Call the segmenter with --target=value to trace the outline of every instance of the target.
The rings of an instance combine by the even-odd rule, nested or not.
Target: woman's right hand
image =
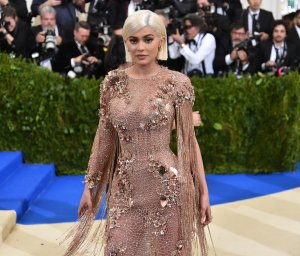
[[[83,215],[85,211],[92,211],[92,197],[91,190],[89,188],[85,187],[85,188],[82,195],[80,203],[78,210],[78,214],[79,218]]]

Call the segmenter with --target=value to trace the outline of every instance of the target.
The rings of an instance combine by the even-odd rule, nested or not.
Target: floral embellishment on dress
[[[177,256],[181,255],[181,254],[183,247],[184,242],[185,241],[181,240],[179,241],[178,241],[176,245],[176,250],[170,254],[172,255],[170,256]]]
[[[119,136],[120,140],[128,142],[132,141],[132,138],[125,124],[119,124],[118,123],[117,128],[119,131]]]
[[[158,92],[157,96],[161,98],[166,99],[167,97],[172,98],[174,94],[174,89],[175,87],[173,83],[168,82],[164,84],[160,86],[159,85],[160,92]]]
[[[185,78],[185,81],[182,81],[177,75],[173,74],[171,77],[170,82],[174,87],[175,95],[175,107],[178,107],[184,103],[184,102],[189,101],[193,104],[195,100],[195,97],[193,88],[190,82],[189,78]]]
[[[109,88],[105,88],[105,89],[110,91],[113,98],[114,97],[124,97],[126,103],[128,104],[130,101],[130,95],[128,89],[128,78],[125,71],[123,70],[114,70],[109,72],[107,78],[109,81]]]
[[[167,226],[167,221],[170,216],[171,218],[171,214],[169,214],[165,215],[158,211],[154,213],[144,213],[145,228],[146,227],[151,227],[151,225],[154,229],[154,231],[152,233],[156,236],[162,236],[166,234]]]
[[[171,207],[173,203],[177,203],[177,200],[179,196],[179,195],[178,172],[176,168],[172,167],[166,168],[161,162],[154,159],[152,155],[149,155],[149,171],[154,175],[152,176],[160,178],[162,184],[162,188],[159,192],[160,199],[160,203],[163,208],[167,206]]]
[[[140,123],[140,128],[141,128],[148,131],[157,128],[155,127],[163,126],[167,124],[169,119],[167,111],[169,111],[171,107],[170,104],[163,99],[161,98],[155,97],[154,99],[150,99],[151,109],[154,111],[150,114],[149,118],[150,120],[146,123]]]
[[[119,159],[118,165],[117,168],[116,175],[115,179],[117,179],[117,191],[114,195],[114,197],[117,201],[119,203],[123,203],[125,207],[130,207],[133,205],[133,201],[132,196],[133,186],[130,182],[128,176],[128,172],[132,171],[133,169],[132,164],[134,160],[134,158],[129,159],[124,157],[124,158]]]
[[[98,184],[101,179],[102,173],[99,172],[95,173],[89,173],[88,169],[87,171],[86,169],[86,174],[83,181],[84,184],[87,184],[88,188],[91,189],[95,188]]]
[[[120,227],[117,220],[120,218],[121,214],[125,213],[126,212],[126,208],[121,208],[117,206],[118,207],[112,207],[109,211],[109,227],[110,229],[118,227]]]

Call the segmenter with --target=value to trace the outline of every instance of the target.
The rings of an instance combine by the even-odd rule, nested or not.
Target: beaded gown
[[[191,256],[197,246],[201,248],[202,256],[207,254],[206,244],[203,227],[200,223],[200,177],[196,170],[194,141],[195,137],[192,121],[192,106],[194,99],[194,91],[189,79],[183,74],[161,67],[159,72],[151,77],[139,79],[128,76],[127,70],[113,70],[105,78],[101,87],[100,114],[100,119],[93,145],[85,180],[89,187],[93,189],[93,204],[94,208],[92,212],[86,211],[80,219],[78,225],[71,233],[72,241],[65,255],[74,255],[80,248],[91,246],[84,244],[89,240],[93,240],[94,244],[104,244],[104,256],[173,256],[178,255]],[[93,223],[101,201],[106,191],[107,220],[104,228],[100,225],[89,238],[90,229]],[[177,156],[172,152],[169,145],[174,121],[176,123],[177,143]],[[92,250],[92,255],[100,255],[96,250]]]

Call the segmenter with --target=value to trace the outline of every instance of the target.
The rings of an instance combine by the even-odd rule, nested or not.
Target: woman
[[[202,255],[208,255],[203,227],[212,220],[208,192],[200,150],[194,132],[192,118],[192,106],[194,99],[193,88],[188,78],[183,74],[163,68],[157,64],[157,59],[165,60],[167,56],[166,33],[165,27],[158,15],[148,10],[143,10],[134,13],[126,19],[123,29],[123,36],[126,52],[126,60],[134,64],[123,70],[113,70],[105,78],[101,89],[100,118],[85,178],[85,187],[78,210],[80,221],[74,230],[75,234],[66,255],[72,255],[83,246],[83,242],[89,240],[87,236],[99,207],[102,198],[108,183],[107,198],[107,218],[105,232],[100,225],[91,236],[91,240],[98,241],[101,234],[105,246],[104,255],[141,255],[145,256],[164,255],[192,255],[194,248],[200,242]],[[177,157],[169,148],[171,131],[174,118],[176,122],[177,142]],[[116,152],[118,156],[116,167],[114,169],[114,158]],[[98,255],[93,249],[93,255]]]

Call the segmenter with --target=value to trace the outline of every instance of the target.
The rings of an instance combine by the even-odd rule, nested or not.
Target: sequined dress
[[[159,72],[150,78],[138,79],[128,76],[127,70],[113,70],[105,78],[101,87],[100,114],[100,119],[93,145],[85,181],[93,191],[93,204],[95,209],[92,214],[87,213],[82,216],[68,251],[65,255],[71,255],[82,246],[87,237],[104,192],[107,191],[107,219],[105,228],[98,227],[92,238],[101,236],[105,256],[171,256],[180,255],[191,256],[196,243],[201,246],[202,255],[206,255],[205,238],[203,228],[199,222],[199,179],[193,159],[194,149],[191,142],[195,136],[192,123],[192,106],[194,99],[193,88],[189,80],[185,75],[162,67]],[[170,139],[174,120],[176,123],[178,152],[176,156],[170,149]]]

